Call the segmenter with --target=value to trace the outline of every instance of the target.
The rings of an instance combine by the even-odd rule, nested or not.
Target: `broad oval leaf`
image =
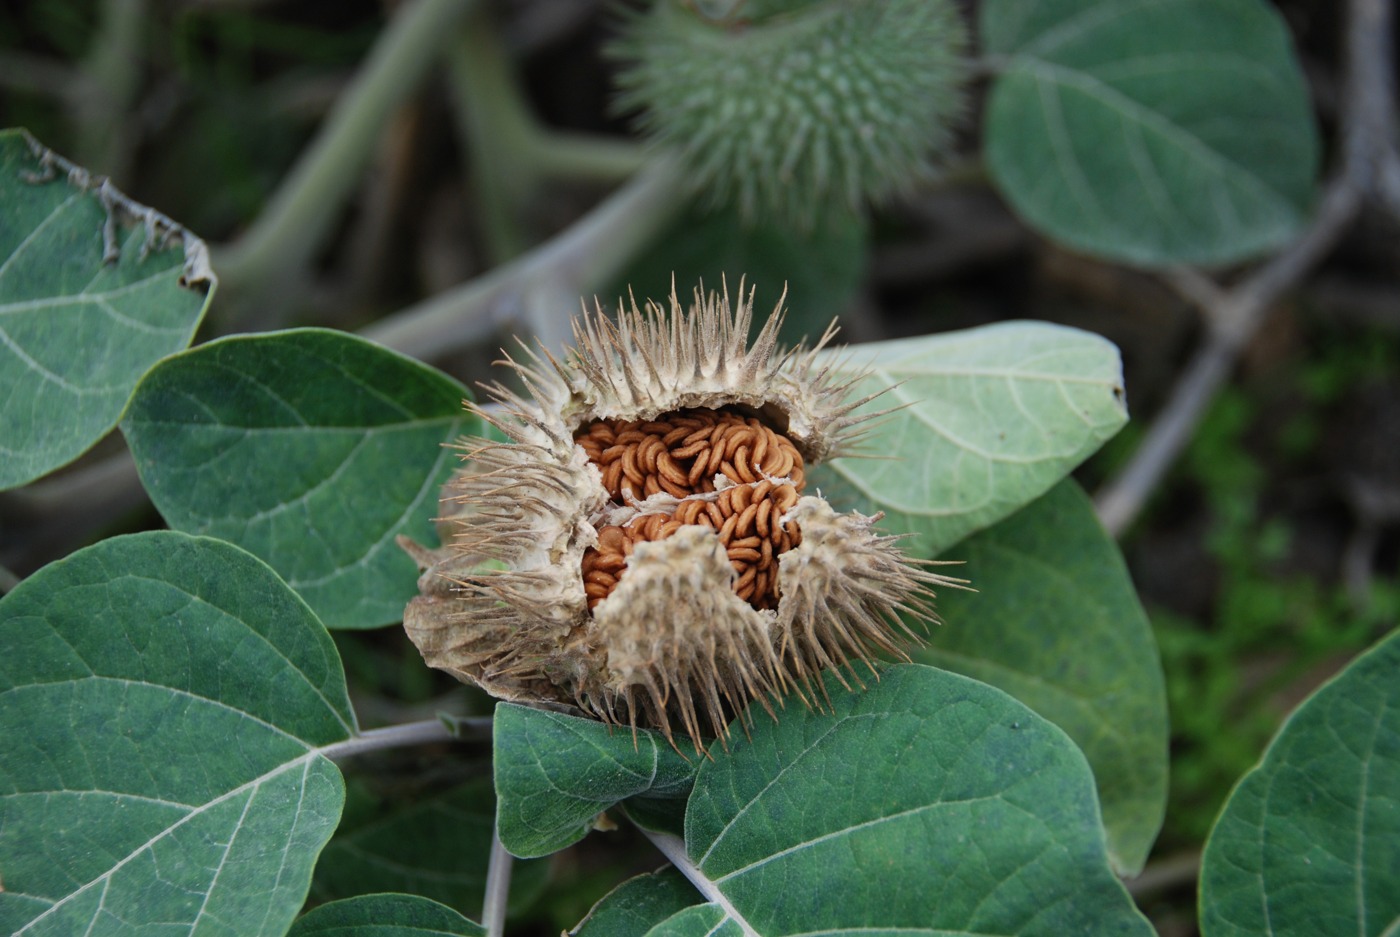
[[[282,937],[306,896],[313,863],[339,818],[344,790],[338,769],[317,750],[350,736],[356,729],[335,647],[308,607],[260,561],[230,544],[170,531],[111,538],[38,571],[0,601],[0,751],[5,752],[0,777],[0,931],[25,935],[107,934],[163,925],[187,933]]]
[[[1325,934],[1391,935],[1400,932],[1400,726],[1400,631],[1396,631],[1360,657],[1306,700],[1286,722],[1258,765],[1241,780],[1228,800],[1208,840],[1202,862],[1200,917],[1204,937],[1262,934],[1309,936]]]
[[[918,665],[892,666],[865,690],[845,691],[829,679],[830,708],[821,714],[791,704],[776,723],[757,718],[749,740],[735,741],[729,754],[702,764],[688,805],[685,849],[711,891],[700,890],[764,937],[818,933],[1061,935],[1075,933],[1150,935],[1154,933],[1109,868],[1091,773],[1081,753],[1059,729],[1001,691],[965,677]]]
[[[1320,149],[1307,88],[1281,16],[1262,0],[990,0],[981,7],[981,29],[986,52],[1006,62],[991,91],[984,127],[988,165],[1000,188],[1023,217],[1046,234],[1074,248],[1141,265],[1232,263],[1282,244],[1300,227],[1311,205]]]
[[[448,907],[418,895],[386,893],[350,898],[319,906],[297,920],[287,937],[483,937],[485,929]]]
[[[24,484],[75,459],[113,428],[141,376],[162,357],[188,346],[214,291],[212,274],[189,287],[180,286],[188,252],[201,253],[204,245],[191,236],[183,248],[178,237],[169,246],[148,250],[146,228],[127,217],[116,217],[120,255],[114,264],[104,264],[103,230],[107,215],[96,189],[76,186],[62,170],[43,183],[40,156],[48,152],[24,131],[0,131],[0,286],[0,490]]]
[[[960,543],[955,551],[978,592],[942,591],[937,604],[944,623],[930,630],[930,647],[915,652],[916,659],[976,678],[1004,690],[1065,731],[1077,743],[1094,770],[1111,860],[1121,874],[1139,873],[1161,826],[1167,795],[1168,726],[1164,679],[1153,635],[1118,548],[1098,522],[1091,503],[1074,482],[1067,479],[1018,513]]]
[[[832,353],[828,361],[852,375],[869,372],[852,390],[853,397],[880,394],[856,412],[872,413],[899,407],[879,420],[861,448],[871,457],[838,459],[809,469],[807,479],[841,509],[886,514],[881,526],[890,532],[914,534],[905,548],[922,556],[934,556],[972,532],[996,522],[1041,495],[1121,428],[1126,419],[1120,360],[1116,346],[1101,337],[1075,329],[1038,322],[1010,322],[958,332],[862,345]]]
[[[428,897],[469,915],[481,910],[493,837],[495,801],[490,778],[482,777],[440,791],[404,793],[404,781],[395,779],[393,799],[376,796],[366,784],[350,783],[343,820],[321,856],[310,888],[313,900],[328,901],[392,890]],[[523,909],[543,891],[549,873],[547,862],[518,862],[513,865],[509,903],[510,911]]]
[[[265,560],[301,594],[330,628],[369,628],[401,620],[404,605],[416,592],[416,566],[394,541],[398,534],[431,543],[439,490],[457,460],[444,444],[462,435],[470,423],[462,409],[465,388],[434,369],[355,336],[323,329],[301,329],[218,340],[164,360],[140,384],[121,423],[148,493],[166,521],[177,530],[226,538]]]
[[[497,828],[502,844],[514,855],[523,858],[539,857],[562,849],[585,837],[599,813],[628,798],[648,793],[651,797],[684,797],[690,789],[699,756],[687,741],[688,761],[656,731],[621,729],[594,720],[502,702],[496,706],[494,722],[494,767],[497,802]]]
[[[656,872],[637,876],[621,884],[598,902],[579,925],[568,933],[573,937],[643,937],[655,926],[680,911],[702,900],[691,884],[672,866]]]

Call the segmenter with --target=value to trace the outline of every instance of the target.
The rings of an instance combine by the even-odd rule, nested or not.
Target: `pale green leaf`
[[[287,937],[483,937],[485,929],[448,907],[418,895],[385,893],[346,899],[317,907],[296,921]]]
[[[857,397],[885,391],[857,412],[871,413],[900,407],[879,421],[862,448],[869,458],[843,458],[809,469],[807,479],[841,509],[887,514],[881,526],[890,532],[915,534],[905,545],[910,552],[933,557],[969,533],[992,524],[1041,495],[1116,432],[1126,420],[1119,354],[1109,341],[1084,331],[1038,322],[1010,322],[960,332],[862,345],[829,354],[850,374],[870,373],[852,390]]]
[[[668,867],[653,873],[641,875],[624,882],[598,902],[580,924],[568,933],[573,937],[642,937],[657,924],[679,911],[696,903],[701,899],[692,885],[674,868]]]
[[[117,422],[137,381],[157,360],[188,345],[213,293],[212,278],[188,288],[180,286],[186,255],[178,236],[167,246],[146,251],[147,229],[126,219],[117,232],[121,252],[116,264],[103,264],[103,229],[107,216],[96,192],[72,185],[62,171],[48,182],[30,181],[41,170],[35,142],[23,130],[0,132],[0,331],[0,489],[22,485],[78,457],[107,433]]]
[[[339,818],[344,793],[340,773],[317,749],[348,738],[356,730],[338,657],[328,635],[307,606],[260,561],[228,543],[171,532],[156,532],[109,539],[38,571],[0,601],[0,775],[0,932],[61,937],[152,932],[162,926],[201,936],[282,937],[305,898],[313,863]]]
[[[726,915],[724,910],[715,904],[693,905],[676,913],[647,932],[645,937],[745,937],[740,925]],[[836,933],[824,929],[817,932],[824,935]],[[881,931],[881,934],[894,932]]]
[[[1109,868],[1092,776],[1081,752],[1063,732],[1000,690],[958,675],[915,664],[889,668],[865,690],[846,691],[828,679],[832,705],[821,714],[790,703],[777,723],[757,718],[749,739],[732,741],[730,754],[702,764],[688,805],[685,850],[726,915],[765,937],[805,934],[990,934],[1003,935],[1128,934],[1149,937],[1153,932]]]
[[[1349,934],[1384,937],[1400,933],[1400,714],[1400,631],[1396,631],[1360,657],[1306,700],[1286,722],[1258,765],[1236,786],[1208,840],[1202,862],[1200,918],[1204,937],[1265,934],[1302,937],[1327,934]]]
[[[655,731],[638,730],[634,739],[632,732],[589,719],[502,702],[496,707],[494,723],[494,764],[498,829],[502,844],[518,857],[543,856],[573,844],[589,832],[597,815],[620,801],[643,793],[655,797],[684,797],[689,789],[699,757],[691,744],[683,742],[689,761]]]
[[[980,7],[984,50],[1004,65],[990,92],[984,127],[987,162],[995,180],[1019,213],[1042,232],[1072,247],[1140,265],[1235,262],[1283,244],[1298,230],[1310,210],[1320,148],[1307,87],[1280,14],[1263,0],[989,0]]]
[[[416,592],[416,567],[394,540],[401,533],[419,542],[432,542],[440,488],[458,460],[445,445],[476,426],[462,411],[465,388],[436,370],[357,337],[329,330],[302,329],[219,340],[165,360],[140,383],[122,425],[147,490],[165,520],[176,529],[228,539],[267,561],[306,600],[330,628],[367,628],[401,620],[404,605]]]
[[[1168,734],[1164,680],[1154,638],[1118,548],[1099,525],[1090,502],[1074,482],[1065,480],[1026,508],[959,544],[955,551],[978,592],[940,591],[938,606],[943,623],[930,631],[931,646],[915,652],[915,658],[996,685],[1060,727],[1079,745],[1094,771],[1112,861],[1122,874],[1136,874],[1142,868],[1162,822],[1166,802]]]

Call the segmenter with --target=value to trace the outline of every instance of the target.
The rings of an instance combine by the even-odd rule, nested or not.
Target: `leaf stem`
[[[736,923],[747,937],[760,937],[757,931],[733,906],[719,888],[688,856],[684,842],[673,834],[650,830],[637,826],[662,853],[696,888],[709,901],[720,907],[730,919]]]
[[[315,140],[309,145],[257,220],[239,240],[217,251],[217,269],[230,286],[247,289],[258,283],[274,284],[302,267],[314,254],[371,155],[373,145],[389,115],[416,89],[446,43],[455,35],[456,21],[474,5],[475,0],[416,0],[403,6],[378,41],[347,92],[338,100]]]
[[[514,858],[504,847],[499,836],[498,822],[493,829],[492,843],[485,886],[485,892],[481,922],[487,937],[502,937],[507,909],[510,884]]]
[[[4,566],[0,566],[0,594],[7,594],[15,588],[21,581],[20,577]]]
[[[319,753],[332,760],[340,760],[383,749],[458,740],[465,736],[460,727],[464,724],[474,729],[484,729],[489,732],[491,721],[490,717],[454,720],[457,727],[449,726],[443,719],[432,719],[364,731],[355,737],[320,748]]]

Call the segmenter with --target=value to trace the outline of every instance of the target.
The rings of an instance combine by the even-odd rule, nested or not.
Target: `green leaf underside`
[[[448,907],[418,895],[384,893],[346,899],[317,907],[296,921],[287,937],[480,937],[485,934],[484,928]]]
[[[828,681],[832,706],[822,714],[791,704],[777,723],[756,719],[750,739],[734,741],[731,753],[701,765],[686,818],[686,852],[732,912],[765,937],[815,933],[1058,935],[1074,933],[1151,935],[1152,931],[1109,868],[1090,771],[1081,753],[1061,731],[994,687],[933,668],[907,664],[891,668],[863,691],[848,692]]]
[[[305,897],[314,859],[339,820],[344,791],[338,769],[315,750],[353,735],[355,724],[336,650],[310,609],[261,562],[228,543],[171,532],[155,532],[109,539],[36,572],[0,602],[0,752],[0,862],[6,890],[0,894],[0,932],[60,937],[125,932],[160,923],[198,934],[283,935]]]
[[[1038,322],[1009,322],[960,332],[862,345],[832,353],[843,371],[868,374],[852,391],[853,399],[885,391],[857,412],[874,413],[900,407],[874,422],[875,427],[860,449],[870,457],[846,457],[808,469],[807,481],[841,509],[886,514],[880,526],[890,533],[912,533],[904,548],[917,556],[934,556],[975,530],[991,525],[1042,494],[1121,428],[1126,419],[1119,352],[1108,340],[1079,330]]]
[[[740,925],[726,915],[724,909],[714,903],[688,907],[676,913],[647,932],[645,937],[745,937]],[[821,934],[836,934],[832,931],[821,930]],[[882,930],[881,935],[896,933]]]
[[[1201,930],[1206,937],[1264,934],[1307,936],[1325,934],[1392,935],[1400,933],[1400,698],[1400,631],[1395,631],[1307,699],[1287,721],[1259,764],[1238,783],[1210,836],[1203,857],[1201,887]]]
[[[937,610],[945,623],[930,630],[930,646],[915,653],[916,659],[970,676],[1004,690],[1064,730],[1081,749],[1094,770],[1111,859],[1121,874],[1139,873],[1162,822],[1166,802],[1168,734],[1164,680],[1153,635],[1119,551],[1097,521],[1091,503],[1074,482],[1066,479],[1023,510],[957,545],[956,553],[977,592],[941,591]]]
[[[0,131],[0,343],[0,490],[24,484],[77,458],[114,427],[137,381],[159,358],[188,346],[213,292],[180,287],[184,256],[179,240],[141,259],[146,234],[143,226],[121,228],[119,261],[111,266],[102,263],[105,214],[97,195],[69,184],[62,172],[46,184],[27,181],[24,174],[40,169],[23,131]]]
[[[993,87],[985,117],[987,159],[993,176],[1020,214],[1044,233],[1076,248],[1141,265],[1233,262],[1278,246],[1298,230],[1311,203],[1320,150],[1307,89],[1281,16],[1262,0],[991,0],[981,8],[981,30],[986,51],[1007,61]]]
[[[479,913],[483,898],[494,822],[494,795],[490,779],[482,777],[427,796],[414,796],[406,803],[401,796],[380,801],[363,785],[350,783],[345,816],[318,863],[311,888],[312,897],[322,902],[391,890],[424,896],[467,914]],[[510,902],[511,909],[523,909],[529,899],[537,897],[548,879],[548,863],[518,862],[513,866]]]
[[[432,544],[439,489],[457,462],[455,451],[443,447],[474,427],[461,410],[466,389],[438,371],[354,336],[318,328],[218,340],[165,360],[139,385],[122,425],[147,490],[165,520],[176,529],[228,539],[265,560],[301,594],[330,628],[370,628],[401,620],[404,605],[416,592],[416,568],[394,541],[399,534]]]
[[[689,762],[656,731],[638,730],[634,739],[632,730],[604,725],[598,721],[502,702],[496,706],[493,731],[497,821],[501,842],[512,854],[524,858],[544,856],[584,838],[599,813],[632,796],[647,794],[652,797],[684,797],[689,790],[700,757],[689,743],[683,742]]]
[[[569,933],[574,937],[644,937],[653,927],[680,911],[700,901],[700,896],[680,872],[670,866],[656,872],[638,876],[621,884],[597,903],[581,923]]]

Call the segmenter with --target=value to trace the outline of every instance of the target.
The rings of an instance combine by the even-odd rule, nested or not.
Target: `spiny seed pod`
[[[508,360],[528,390],[529,399],[498,384],[489,389],[506,411],[499,420],[472,406],[510,441],[466,440],[466,463],[444,491],[444,549],[430,550],[405,542],[425,572],[404,617],[407,631],[428,663],[503,698],[567,706],[610,722],[657,727],[670,739],[674,719],[694,741],[726,734],[728,721],[755,701],[771,711],[769,696],[794,688],[811,703],[812,679],[820,670],[838,669],[880,651],[900,655],[904,641],[917,638],[899,619],[901,610],[931,621],[931,586],[957,583],[909,559],[862,514],[838,514],[824,499],[804,493],[806,466],[848,451],[862,433],[851,384],[816,357],[832,330],[811,350],[778,348],[781,304],[748,348],[753,293],[734,310],[725,295],[697,293],[688,313],[672,291],[669,316],[656,304],[621,312],[615,325],[598,308],[575,325],[576,348],[561,361],[526,347],[523,361]]]
[[[744,216],[774,218],[804,228],[886,197],[929,172],[931,155],[948,151],[952,124],[962,107],[964,25],[951,0],[657,0],[649,10],[629,16],[613,53],[626,63],[618,78],[621,108],[641,111],[640,125],[651,137],[681,151],[696,186],[719,202],[735,200]]]

